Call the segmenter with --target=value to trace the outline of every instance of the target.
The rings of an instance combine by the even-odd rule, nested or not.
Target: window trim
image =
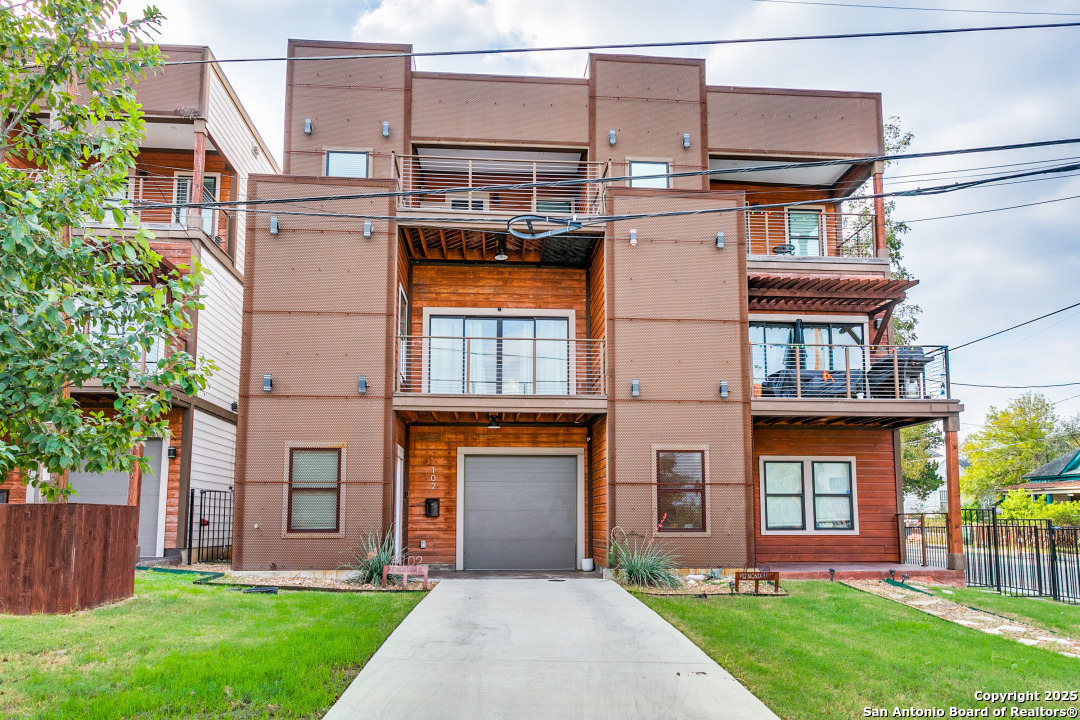
[[[825,205],[801,205],[801,206],[785,208],[784,217],[784,231],[785,243],[793,245],[797,248],[792,240],[790,230],[790,218],[793,213],[797,214],[801,212],[817,212],[819,217],[818,226],[818,236],[817,240],[819,245],[817,254],[811,254],[801,255],[794,251],[790,257],[829,257],[827,243],[827,234],[825,224],[827,216],[827,209]]]
[[[344,532],[341,521],[342,507],[344,502],[345,492],[346,445],[342,443],[336,444],[324,444],[296,443],[285,446],[282,521],[281,538],[344,537]],[[338,455],[338,469],[335,524],[335,529],[331,530],[291,530],[292,510],[292,472],[293,454],[295,450],[308,451],[337,450]]]
[[[322,169],[325,177],[340,178],[347,178],[360,179],[373,177],[373,150],[370,148],[351,148],[325,147],[323,150],[323,158]],[[330,175],[329,169],[330,155],[333,153],[346,154],[362,154],[366,156],[366,174],[363,176],[347,175]]]
[[[672,188],[672,177],[665,178],[665,184],[663,187],[641,186],[634,185],[632,166],[638,163],[661,164],[666,165],[666,174],[672,173],[674,164],[671,158],[626,157],[626,174],[629,178],[626,185],[631,188],[652,190]]]
[[[711,537],[710,504],[711,492],[709,450],[709,445],[686,445],[671,443],[651,444],[652,486],[652,537],[671,537],[686,538]],[[659,496],[658,461],[658,452],[702,452],[703,471],[702,480],[703,487],[702,496],[703,505],[702,510],[703,530],[679,530],[673,529],[663,530],[657,529],[658,519]]]
[[[799,493],[767,493],[766,486],[765,468],[768,464],[773,463],[778,464],[783,463],[794,464],[794,461],[782,461],[773,459],[762,463],[761,468],[762,476],[761,483],[762,523],[762,527],[771,531],[806,531],[807,525],[805,474],[803,463],[799,462],[801,483]],[[767,522],[767,501],[768,497],[798,497],[800,501],[801,513],[800,526],[796,528],[769,528]]]
[[[216,232],[219,220],[217,209],[213,208],[201,208],[202,225],[199,227],[208,237],[213,238],[217,237]],[[185,178],[193,182],[194,174],[192,170],[178,170],[173,172],[172,189],[173,203],[177,205],[181,203],[179,192],[180,179]],[[211,202],[220,201],[222,190],[222,172],[203,172],[204,184],[207,177],[215,177],[215,192]],[[172,222],[187,227],[184,208],[177,207],[173,212]],[[210,224],[212,232],[207,234],[205,228],[207,222],[206,210],[210,213]],[[191,201],[190,190],[188,202]]]
[[[758,534],[762,536],[807,535],[823,536],[827,535],[856,536],[860,534],[858,492],[857,461],[855,456],[763,456],[758,457]],[[767,529],[765,494],[765,466],[766,462],[797,462],[802,464],[803,492],[803,521],[804,529],[794,529],[772,530]],[[848,463],[850,468],[852,519],[853,525],[852,529],[841,530],[833,529],[817,529],[814,507],[813,463],[839,462]]]

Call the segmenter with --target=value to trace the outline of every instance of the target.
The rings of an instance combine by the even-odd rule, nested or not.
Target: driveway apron
[[[375,718],[438,718],[443,719],[546,718],[665,719],[716,718],[763,719],[777,716],[676,629],[613,582],[596,579],[485,579],[443,579],[396,629],[328,713],[326,720],[352,720]]]

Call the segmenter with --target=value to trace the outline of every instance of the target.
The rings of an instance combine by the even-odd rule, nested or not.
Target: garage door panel
[[[572,569],[576,566],[578,513],[577,506],[577,481],[578,459],[573,456],[467,456],[465,460],[464,485],[464,565],[466,569]]]

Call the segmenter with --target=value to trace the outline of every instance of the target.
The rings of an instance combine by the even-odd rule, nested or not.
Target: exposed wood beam
[[[880,344],[883,337],[888,331],[896,302],[892,302],[886,307],[883,315],[880,319],[880,325],[876,330],[873,340],[871,344],[876,345]]]
[[[443,259],[448,259],[448,255],[446,239],[445,230],[444,228],[439,228],[439,237],[442,249]]]
[[[426,240],[426,231],[422,228],[417,228],[420,241],[421,249],[424,260],[428,259],[428,248]]]

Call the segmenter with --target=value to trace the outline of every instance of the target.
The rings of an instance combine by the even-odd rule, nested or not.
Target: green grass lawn
[[[349,593],[283,592],[277,595],[242,594],[219,587],[192,586],[193,577],[138,571],[135,598],[113,606],[66,616],[0,616],[0,717],[5,718],[182,718],[320,718],[391,632],[423,597],[420,593]]]
[[[957,603],[1011,618],[1067,635],[1074,638],[1080,638],[1080,605],[1070,605],[1043,598],[1004,596],[992,591],[974,588],[950,588],[952,594],[943,592],[939,587],[936,592],[939,596]]]
[[[788,582],[789,598],[717,597],[710,598],[641,596],[642,601],[676,626],[783,718],[863,718],[864,708],[923,707],[983,707],[974,698],[975,691],[1078,689],[1080,661],[946,622],[919,611],[833,582]],[[1044,703],[1048,707],[1064,707],[1060,704]]]

